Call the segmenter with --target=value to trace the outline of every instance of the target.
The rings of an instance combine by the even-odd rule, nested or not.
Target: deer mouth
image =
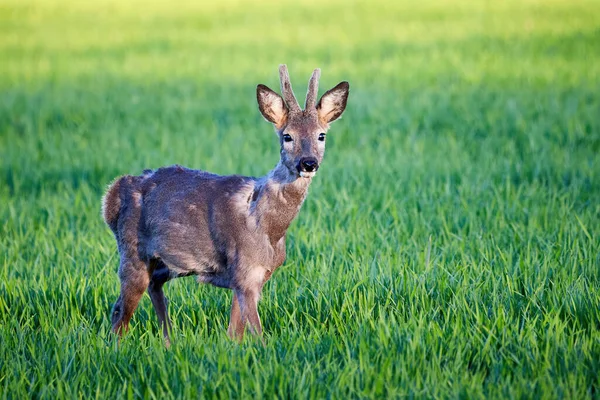
[[[299,173],[300,177],[307,178],[311,178],[315,176],[316,172],[317,171],[306,172],[308,171],[300,171]]]

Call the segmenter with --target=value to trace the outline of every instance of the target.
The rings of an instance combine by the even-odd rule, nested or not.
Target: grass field
[[[600,383],[600,1],[318,1],[232,1],[180,3],[104,0],[95,2],[0,0],[0,398],[216,397],[221,398],[598,398]],[[143,299],[133,319],[133,329],[119,345],[110,333],[109,313],[118,293],[116,242],[100,217],[100,198],[107,184],[116,176],[175,163],[223,174],[263,175],[278,162],[278,144],[270,126],[260,117],[255,100],[256,83],[278,88],[277,66],[286,62],[300,98],[313,68],[322,67],[321,93],[343,79],[352,84],[345,117],[329,131],[327,155],[300,215],[288,232],[288,259],[266,286],[259,308],[265,330],[266,346],[254,340],[238,345],[226,338],[231,292],[180,278],[166,288],[175,331],[173,347],[166,351],[148,295]]]

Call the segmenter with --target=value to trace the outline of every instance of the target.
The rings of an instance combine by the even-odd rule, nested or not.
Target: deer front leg
[[[259,290],[235,290],[232,304],[230,325],[229,326],[228,333],[231,338],[240,342],[242,341],[246,324],[248,326],[251,333],[258,336],[262,335],[262,329],[257,307],[259,296]]]
[[[151,266],[153,270],[148,288],[148,292],[157,315],[160,324],[162,328],[166,347],[170,347],[170,341],[169,332],[171,328],[171,324],[168,316],[167,305],[167,300],[165,297],[163,289],[164,284],[171,279],[170,272],[165,264],[159,260],[151,260]]]
[[[241,341],[243,337],[244,329],[244,325],[242,322],[241,313],[237,296],[236,292],[234,290],[232,304],[231,308],[230,321],[228,329],[228,335],[232,340],[236,340]]]
[[[157,315],[158,319],[163,331],[163,336],[165,341],[165,345],[168,349],[171,343],[170,342],[169,331],[171,328],[171,324],[168,315],[167,306],[167,302],[164,294],[163,287],[163,283],[158,283],[152,280],[149,285],[148,292]]]

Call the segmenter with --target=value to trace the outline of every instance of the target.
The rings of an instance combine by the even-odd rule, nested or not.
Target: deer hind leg
[[[115,304],[112,311],[112,330],[120,336],[124,333],[128,331],[130,320],[141,298],[148,287],[149,283],[149,276],[146,264],[139,260],[122,260],[119,269],[119,275],[121,283],[121,288],[120,295]]]
[[[171,328],[171,323],[168,315],[167,304],[167,300],[164,294],[163,288],[164,284],[170,279],[170,272],[165,264],[159,260],[153,260],[152,263],[156,266],[153,269],[152,276],[148,288],[148,292],[162,328],[166,346],[170,348],[170,341],[169,332]]]

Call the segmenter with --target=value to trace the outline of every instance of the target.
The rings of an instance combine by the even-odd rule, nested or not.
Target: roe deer
[[[266,176],[258,178],[234,175],[220,176],[203,171],[174,166],[145,171],[139,176],[122,176],[111,184],[103,199],[103,218],[115,235],[120,255],[119,277],[122,289],[112,311],[112,330],[120,335],[127,331],[129,322],[143,294],[147,289],[161,325],[166,344],[170,344],[169,334],[170,326],[163,286],[169,279],[196,274],[198,281],[234,290],[228,334],[233,339],[242,340],[246,324],[254,335],[263,333],[256,306],[264,284],[284,261],[286,256],[285,241],[286,231],[298,212],[307,194],[308,188],[323,158],[325,147],[325,134],[331,122],[339,118],[346,107],[350,84],[342,82],[324,94],[317,104],[319,69],[314,70],[309,82],[305,110],[301,109],[293,93],[286,65],[281,65],[279,69],[282,97],[264,85],[257,85],[257,99],[260,112],[275,127],[280,143],[280,161]]]

